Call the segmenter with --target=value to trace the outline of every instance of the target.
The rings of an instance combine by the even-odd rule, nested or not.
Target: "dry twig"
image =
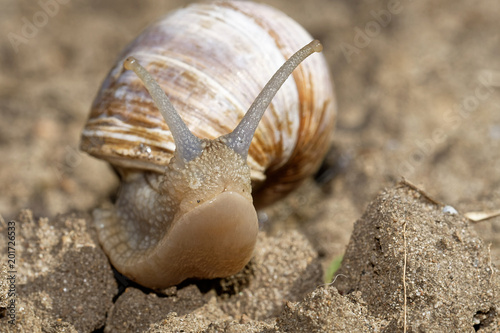
[[[409,187],[414,190],[420,194],[428,200],[434,204],[440,206],[444,206],[444,204],[433,198],[422,189],[421,189],[411,182],[403,177],[402,176],[402,180],[399,183],[399,185],[405,185]]]

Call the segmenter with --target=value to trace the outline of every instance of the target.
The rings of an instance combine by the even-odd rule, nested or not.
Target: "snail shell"
[[[168,97],[191,133],[199,138],[216,139],[233,131],[265,84],[282,64],[296,51],[313,39],[306,31],[286,15],[268,6],[245,1],[218,1],[191,5],[173,12],[148,28],[125,49],[105,80],[94,102],[82,135],[81,148],[90,154],[110,162],[122,177],[122,184],[115,207],[97,211],[96,216],[100,241],[113,264],[122,273],[148,287],[159,288],[176,284],[189,277],[210,278],[226,276],[237,272],[250,260],[258,230],[255,210],[252,205],[252,190],[254,204],[261,206],[272,202],[287,194],[317,169],[329,146],[335,119],[335,102],[332,85],[325,59],[320,55],[315,55],[300,65],[284,83],[265,112],[253,136],[248,152],[243,154],[243,161],[225,162],[222,168],[228,179],[219,196],[212,193],[201,195],[210,177],[188,181],[197,194],[186,200],[184,196],[190,196],[177,183],[168,185],[168,169],[181,170],[187,163],[180,158],[172,158],[176,149],[173,135],[144,85],[135,73],[123,69],[124,59],[132,55],[144,66]],[[187,224],[191,213],[199,220],[199,237],[191,236],[193,232],[178,231],[179,220]],[[197,246],[208,238],[217,239],[225,229],[231,229],[233,234],[217,241],[224,246],[218,251],[209,244]],[[209,210],[213,217],[190,212],[195,205],[214,203]],[[233,188],[227,181],[243,178],[233,190],[241,194],[231,199],[226,198]],[[203,141],[204,150],[215,150],[220,142]],[[171,255],[159,255],[158,244],[165,248],[175,248]],[[174,240],[175,233],[185,233],[190,240]],[[218,159],[232,158],[231,152],[223,152]],[[160,199],[165,192],[176,199]],[[229,212],[228,207],[235,207],[240,213]],[[199,173],[193,171],[189,175],[195,178]],[[185,264],[195,256],[194,263]]]

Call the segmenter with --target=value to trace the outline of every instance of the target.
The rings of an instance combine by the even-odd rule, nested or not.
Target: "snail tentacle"
[[[125,69],[134,71],[136,75],[140,78],[147,90],[148,90],[160,112],[165,120],[173,136],[176,147],[176,155],[181,158],[184,163],[186,163],[201,155],[203,148],[202,140],[193,135],[187,126],[173,106],[165,93],[157,82],[145,68],[139,64],[137,60],[133,57],[129,57],[125,60],[123,65]]]
[[[259,232],[259,226],[256,207],[264,207],[285,196],[317,170],[330,145],[336,117],[335,97],[326,59],[319,54],[297,66],[312,53],[321,51],[321,45],[295,21],[272,7],[250,1],[232,1],[208,0],[176,10],[150,26],[124,50],[104,81],[93,103],[82,136],[81,148],[90,154],[109,162],[121,177],[121,184],[114,205],[106,205],[94,212],[95,224],[100,244],[117,271],[143,286],[156,289],[169,287],[190,278],[209,279],[229,276],[243,269],[253,255]]]
[[[246,160],[252,139],[261,119],[272,100],[282,85],[300,63],[313,53],[322,51],[322,44],[317,40],[313,40],[290,57],[277,71],[268,82],[256,98],[240,122],[232,132],[222,137],[227,145]]]

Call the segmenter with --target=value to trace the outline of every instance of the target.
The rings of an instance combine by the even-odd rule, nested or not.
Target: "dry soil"
[[[323,173],[284,201],[260,213],[263,230],[254,261],[244,272],[227,280],[185,285],[158,293],[147,293],[115,276],[96,241],[89,212],[104,201],[111,201],[119,183],[110,167],[78,150],[79,136],[96,91],[121,49],[149,24],[171,9],[188,4],[184,1],[97,1],[67,0],[15,1],[0,0],[0,179],[1,249],[7,246],[7,222],[17,221],[17,329],[28,331],[144,331],[159,332],[188,331],[267,332],[283,331],[398,332],[406,328],[408,332],[465,332],[498,330],[498,279],[495,265],[500,264],[500,217],[473,224],[462,215],[471,211],[500,210],[500,2],[492,0],[477,2],[450,0],[294,1],[272,0],[266,2],[291,16],[322,41],[336,87],[339,115],[333,144]],[[344,262],[334,285],[320,286],[329,263],[345,253]],[[434,204],[418,191],[397,182],[404,176],[438,202]],[[6,310],[0,313],[0,325],[11,330]],[[8,291],[7,267],[3,267],[1,287]],[[456,208],[458,216],[443,212],[442,203]],[[43,21],[47,3],[56,4]],[[39,27],[31,30],[24,26],[37,20]],[[7,298],[2,294],[0,307],[6,307]],[[0,262],[7,264],[5,250]]]

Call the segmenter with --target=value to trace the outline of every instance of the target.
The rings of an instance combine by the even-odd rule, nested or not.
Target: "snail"
[[[124,50],[105,80],[92,106],[88,120],[82,132],[81,149],[94,156],[108,161],[121,176],[121,185],[114,206],[95,210],[94,215],[100,243],[115,268],[130,279],[146,287],[159,289],[178,284],[188,278],[206,279],[229,276],[241,270],[252,257],[258,233],[258,220],[255,206],[261,207],[282,198],[317,169],[329,146],[335,119],[335,99],[327,65],[323,56],[318,54],[301,63],[310,54],[321,51],[322,46],[291,18],[271,7],[246,1],[217,1],[190,5],[173,12],[149,27]]]

